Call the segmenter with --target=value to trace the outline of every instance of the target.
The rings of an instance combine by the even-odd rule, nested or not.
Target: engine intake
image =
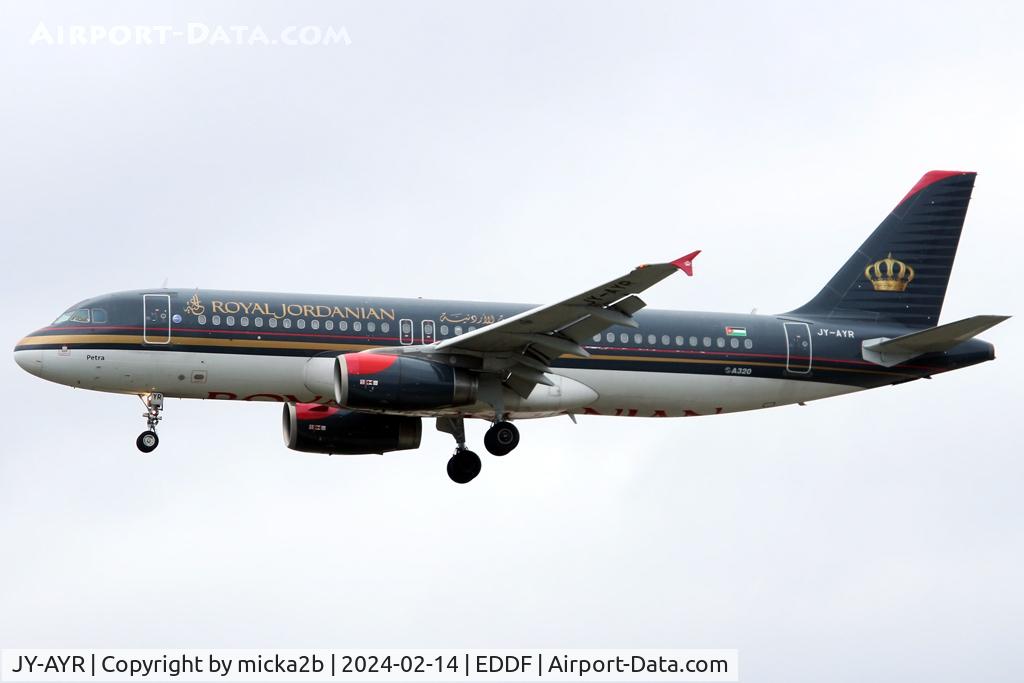
[[[302,452],[351,455],[376,453],[381,454],[392,451],[415,449],[420,445],[422,430],[421,420],[417,417],[359,413],[319,404],[289,404],[284,405],[283,420],[283,433],[288,448]]]
[[[362,353],[340,355],[335,364],[334,386],[336,402],[342,406],[359,409],[409,411],[423,410],[470,405],[477,401],[478,381],[476,375],[466,370],[411,356]]]

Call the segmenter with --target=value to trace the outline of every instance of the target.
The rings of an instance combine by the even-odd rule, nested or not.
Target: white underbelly
[[[311,391],[304,381],[304,369],[309,357],[135,350],[71,350],[43,350],[44,375],[50,380],[75,387],[119,393],[162,392],[166,397],[208,399],[318,403],[331,401],[333,396]],[[809,401],[857,391],[860,387],[809,381],[751,377],[587,369],[561,369],[557,372],[596,391],[597,399],[586,405],[557,410],[516,410],[511,417],[521,418],[540,417],[563,412],[638,417],[673,417],[727,413]],[[461,409],[444,412],[468,413],[487,418],[487,408],[478,405],[477,409]]]
[[[670,417],[719,414],[765,408],[815,400],[858,391],[860,387],[802,380],[735,376],[606,370],[564,369],[561,373],[593,388],[600,397],[585,409],[585,413],[618,416],[655,417]]]
[[[314,396],[303,382],[303,370],[308,358],[300,357],[137,350],[84,350],[72,349],[65,353],[55,350],[44,350],[43,371],[47,379],[71,386],[102,391],[129,393],[159,392],[171,398],[189,398],[264,401],[325,402],[333,397]]]

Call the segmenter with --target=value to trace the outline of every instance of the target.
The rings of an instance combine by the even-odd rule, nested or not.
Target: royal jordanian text
[[[240,314],[263,315],[281,319],[289,316],[319,318],[331,317],[375,320],[395,320],[396,315],[394,309],[362,306],[335,306],[300,304],[282,304],[272,305],[267,303],[253,302],[212,300],[211,305],[211,312],[215,314]]]
[[[496,681],[538,679],[555,681],[738,681],[738,658],[736,650],[511,650],[507,649],[491,650],[208,650],[190,649],[186,650],[2,650],[1,681],[85,681],[89,680],[202,681],[327,681],[332,680],[429,681],[438,682],[474,680]]]

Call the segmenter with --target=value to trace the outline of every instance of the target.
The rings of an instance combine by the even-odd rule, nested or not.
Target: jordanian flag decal
[[[747,332],[745,327],[725,327],[725,332],[727,336],[738,337],[747,337]]]

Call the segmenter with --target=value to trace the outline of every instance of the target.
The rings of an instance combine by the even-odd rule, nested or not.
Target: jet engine
[[[420,418],[416,417],[359,413],[319,404],[289,404],[284,405],[283,422],[283,433],[288,448],[303,452],[350,455],[375,453],[380,454],[391,451],[415,449],[420,445],[422,427]]]
[[[448,407],[469,405],[475,403],[478,391],[478,378],[467,370],[412,356],[360,353],[339,355],[334,367],[334,381],[335,399],[338,405],[355,409],[405,411],[430,410]]]

